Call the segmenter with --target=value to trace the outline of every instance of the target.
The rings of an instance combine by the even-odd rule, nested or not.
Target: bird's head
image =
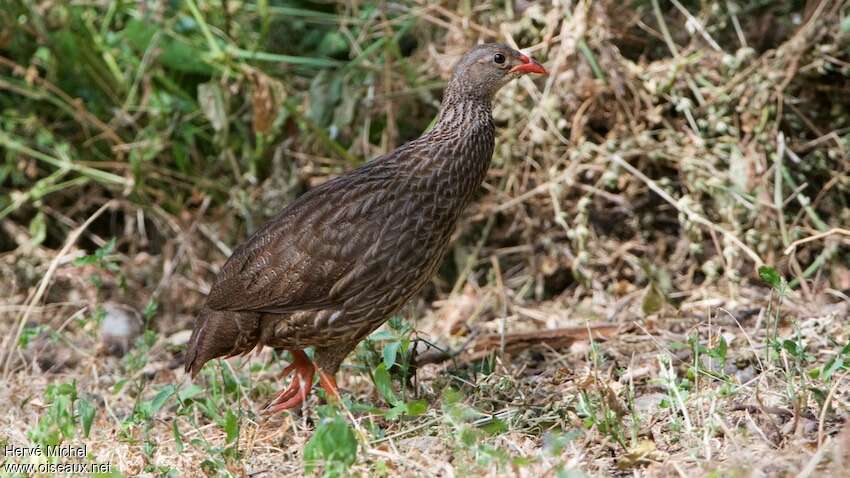
[[[491,99],[500,88],[510,81],[526,74],[548,74],[543,66],[530,57],[503,44],[483,44],[475,47],[465,54],[456,64],[447,88],[447,92],[461,97],[468,96],[481,97]]]

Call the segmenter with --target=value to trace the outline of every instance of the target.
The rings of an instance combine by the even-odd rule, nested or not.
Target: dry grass
[[[268,46],[250,35],[262,29],[274,40],[279,23],[264,24],[255,10],[187,3],[180,12],[200,25],[173,35],[230,52],[230,61],[214,56],[195,109],[169,112],[157,95],[189,80],[177,74],[166,89],[167,61],[152,48],[127,69],[113,47],[129,87],[110,87],[118,106],[70,102],[43,57],[30,69],[5,41],[8,23],[0,26],[0,93],[23,104],[3,100],[1,143],[13,172],[2,172],[0,255],[1,402],[9,404],[0,423],[0,446],[57,442],[88,445],[89,461],[109,462],[124,475],[187,475],[289,476],[305,474],[305,454],[356,449],[356,457],[338,454],[309,472],[360,476],[845,476],[850,459],[850,133],[850,13],[846,4],[832,0],[757,5],[651,1],[622,7],[613,2],[518,3],[511,9],[484,4],[401,3],[371,10],[372,5],[340,4],[331,17],[315,17],[338,28],[352,62],[330,69],[328,57],[274,57],[288,67],[278,69],[233,52]],[[348,360],[339,378],[344,397],[340,411],[313,396],[304,414],[261,417],[259,410],[279,385],[275,379],[286,360],[272,353],[208,365],[194,385],[182,371],[181,356],[191,318],[230,247],[299,191],[417,135],[432,117],[443,78],[454,56],[481,39],[519,45],[544,62],[552,75],[507,86],[495,106],[499,135],[493,168],[478,202],[465,214],[450,258],[420,299]],[[510,341],[511,334],[615,326],[614,335],[595,329],[593,341]],[[408,345],[423,357],[426,341],[457,352],[453,359],[419,366],[409,387],[403,387]],[[37,4],[30,14],[43,15],[48,29],[61,20]],[[169,24],[169,7],[152,8],[158,26]],[[179,124],[195,125],[193,143],[175,133]],[[55,101],[69,106],[57,117],[42,107]],[[322,93],[335,87],[345,92],[333,101]],[[96,411],[86,437],[87,405]],[[79,6],[105,16],[107,7]]]

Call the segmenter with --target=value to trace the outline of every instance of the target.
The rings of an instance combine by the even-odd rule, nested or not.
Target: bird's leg
[[[296,407],[306,400],[307,395],[312,387],[313,381],[313,376],[316,370],[316,367],[302,350],[291,350],[293,357],[293,363],[286,367],[281,374],[281,379],[294,373],[288,388],[278,393],[276,397],[262,410],[265,412],[271,414]]]
[[[341,398],[336,382],[334,375],[327,373],[320,368],[318,369],[319,377],[319,381],[321,386],[325,391],[329,400],[339,402]]]
[[[326,392],[328,402],[341,403],[341,396],[335,380],[335,375],[345,357],[354,349],[358,342],[357,340],[353,340],[328,346],[315,348],[314,360],[319,376],[319,380],[322,387]]]

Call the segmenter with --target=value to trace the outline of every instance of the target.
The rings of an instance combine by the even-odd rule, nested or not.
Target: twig
[[[736,13],[738,9],[737,5],[732,4],[729,0],[726,0],[727,9],[732,20],[733,25],[737,35],[742,48],[748,47],[747,41],[742,29]]]
[[[782,187],[782,176],[783,160],[786,146],[784,134],[781,131],[777,136],[777,151],[775,156],[774,177],[774,203],[777,213],[781,236],[783,244],[788,244],[788,237],[784,214]]]
[[[845,379],[850,371],[844,373],[836,379],[825,400],[819,417],[818,434],[818,446],[821,447],[824,445],[825,434],[824,430],[826,415],[835,392],[838,387]]]
[[[827,231],[819,233],[809,237],[797,240],[793,242],[784,250],[784,254],[788,255],[794,252],[797,246],[809,242],[825,238],[834,235],[844,235],[850,237],[850,230],[838,228],[834,228]]]
[[[677,57],[679,56],[679,52],[678,48],[673,40],[671,35],[664,20],[663,14],[659,5],[658,0],[652,0],[652,4],[654,13],[665,42],[673,55]]]
[[[671,0],[675,7],[686,17],[688,21],[700,34],[713,49],[719,52],[723,52],[723,50],[717,43],[708,33],[700,21],[696,18],[677,0]],[[653,2],[654,6],[658,2]]]

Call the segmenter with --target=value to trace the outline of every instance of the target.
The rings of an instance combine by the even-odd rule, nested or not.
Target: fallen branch
[[[444,350],[432,348],[418,355],[414,361],[417,367],[428,364],[441,363],[450,360],[455,360],[461,363],[470,363],[484,358],[494,351],[499,350],[504,343],[504,352],[513,354],[521,351],[543,345],[555,349],[565,349],[577,341],[586,340],[606,340],[616,335],[620,325],[607,324],[587,327],[570,327],[538,331],[506,334],[503,336],[499,334],[486,334],[469,341],[456,351]]]

